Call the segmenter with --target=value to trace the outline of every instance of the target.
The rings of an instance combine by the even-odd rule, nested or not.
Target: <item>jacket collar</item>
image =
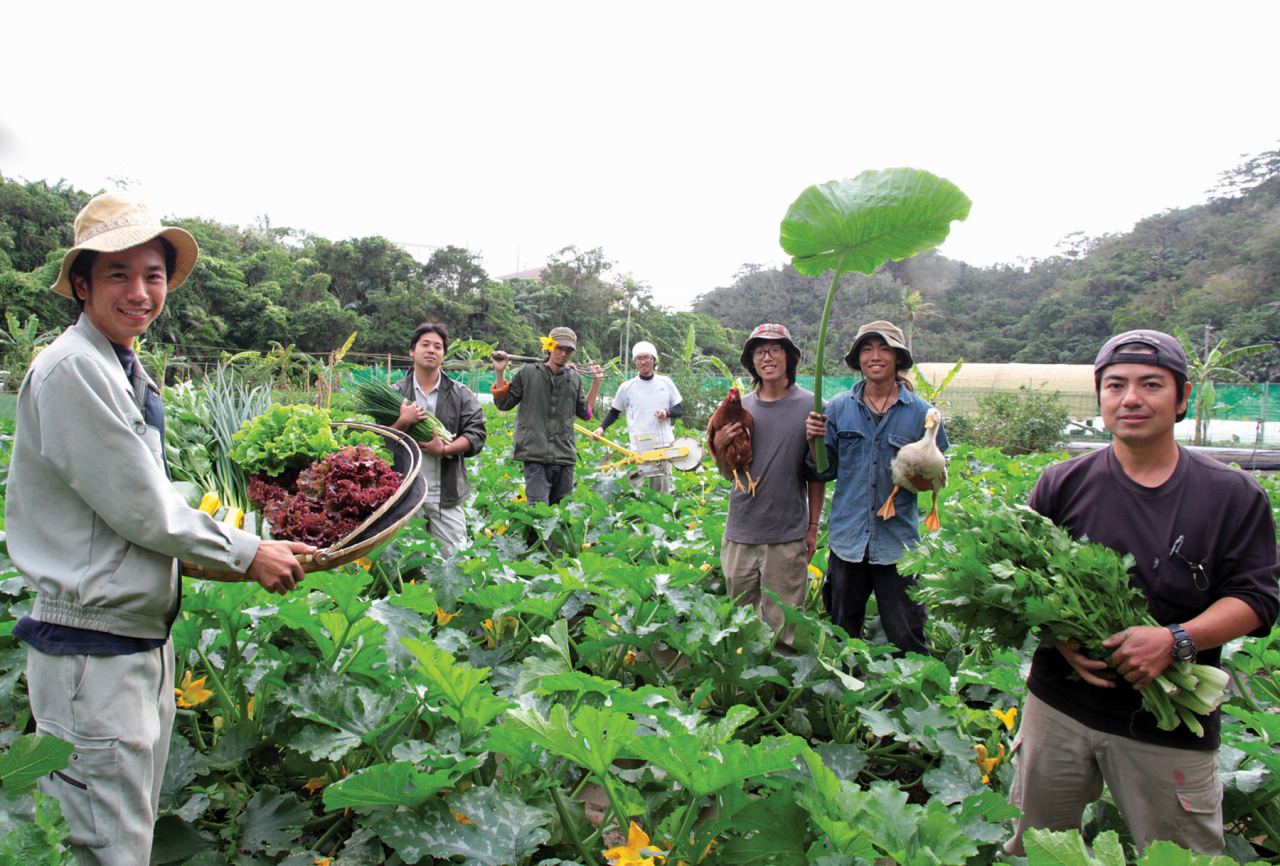
[[[128,388],[133,390],[133,382],[125,377],[123,368],[111,342],[107,338],[92,322],[87,315],[82,312],[76,323],[72,326],[80,336],[90,343],[110,368],[117,372]],[[152,390],[159,392],[159,389],[140,361],[134,363],[134,380],[139,380]]]

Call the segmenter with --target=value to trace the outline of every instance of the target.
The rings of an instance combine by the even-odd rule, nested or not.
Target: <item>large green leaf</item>
[[[0,782],[5,793],[12,797],[33,787],[40,778],[54,771],[64,769],[74,748],[72,744],[52,736],[29,734],[16,739],[6,753],[0,757]]]
[[[404,806],[416,806],[424,802],[438,791],[452,784],[454,780],[450,773],[419,773],[411,763],[397,762],[389,764],[377,764],[360,771],[324,789],[323,799],[326,809],[330,811],[347,807]]]
[[[369,824],[384,842],[392,847],[406,863],[414,864],[426,858],[436,858],[430,862],[447,861],[452,857],[463,857],[465,863],[492,866],[525,862],[550,837],[546,827],[551,821],[551,815],[526,805],[517,795],[500,792],[492,788],[473,788],[450,799],[447,805],[436,803],[408,812],[379,812]]]
[[[864,171],[855,178],[828,182],[808,187],[790,207],[781,225],[780,243],[785,251],[793,257],[792,266],[801,273],[815,277],[827,271],[870,273],[886,261],[904,259],[943,243],[953,221],[968,217],[971,200],[953,183],[920,169],[892,168]]]
[[[696,796],[705,796],[735,782],[792,769],[795,757],[808,751],[807,745],[797,737],[767,738],[752,746],[738,741],[708,743],[701,737],[690,735],[634,737],[629,752],[663,769]]]
[[[464,740],[478,736],[496,716],[508,708],[509,703],[496,696],[487,682],[489,668],[475,668],[455,660],[451,654],[436,646],[413,638],[404,638],[402,643],[419,661],[418,669],[432,688],[432,697],[438,696],[446,702],[441,711],[456,723]]]
[[[310,816],[310,809],[298,801],[292,794],[282,793],[274,786],[268,785],[260,789],[249,802],[237,821],[242,829],[240,847],[252,851],[278,852],[287,849],[300,834],[302,827]]]
[[[503,726],[517,739],[527,740],[561,757],[567,758],[599,776],[606,776],[613,761],[623,747],[630,743],[636,724],[627,714],[587,706],[581,707],[571,721],[564,704],[556,704],[550,709],[549,717],[543,718],[535,708],[520,708],[511,710]]]

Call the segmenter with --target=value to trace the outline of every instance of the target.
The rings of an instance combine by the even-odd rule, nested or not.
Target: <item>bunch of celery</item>
[[[1156,626],[1141,591],[1130,585],[1129,572],[1134,560],[1102,545],[1074,540],[1069,533],[1029,508],[976,498],[952,504],[954,517],[942,531],[933,534],[899,560],[899,571],[917,576],[916,599],[927,605],[932,615],[986,635],[996,646],[1019,647],[1030,632],[1055,643],[1075,637],[1092,658],[1106,657],[1101,643],[1109,636],[1131,626]],[[1222,703],[1228,674],[1213,666],[1175,662],[1141,692],[1143,707],[1156,716],[1159,729],[1173,731],[1180,723],[1201,737],[1204,729],[1197,715],[1209,715]]]

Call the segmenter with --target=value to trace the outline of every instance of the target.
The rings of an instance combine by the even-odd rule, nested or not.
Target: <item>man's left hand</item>
[[[444,455],[445,444],[437,433],[430,441],[418,443],[423,453],[436,457],[440,457]]]
[[[807,557],[806,562],[811,562],[816,552],[817,547],[818,525],[810,524],[805,537]]]
[[[1105,649],[1114,650],[1108,660],[1109,665],[1117,671],[1136,689],[1142,690],[1164,671],[1172,661],[1173,636],[1168,629],[1156,626],[1133,626],[1110,636],[1101,644]]]

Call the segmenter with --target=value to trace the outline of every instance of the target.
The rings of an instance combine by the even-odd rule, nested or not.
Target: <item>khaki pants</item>
[[[70,826],[69,843],[79,863],[130,866],[148,863],[175,713],[174,656],[172,642],[152,651],[116,656],[88,655],[47,655],[29,648],[27,670],[29,698],[38,733],[65,739],[75,747],[67,768],[39,781],[40,791],[58,799]]]
[[[803,606],[807,585],[808,556],[805,540],[768,544],[745,544],[723,539],[721,551],[721,565],[726,581],[727,594],[741,604],[755,607],[762,619],[776,631],[784,624],[784,614],[778,604],[762,593],[767,590],[777,593],[780,603],[799,608]],[[779,645],[790,648],[793,626],[788,626],[779,638]]]
[[[1024,855],[1022,835],[1030,826],[1055,830],[1080,829],[1084,807],[1101,796],[1104,781],[1126,821],[1140,851],[1155,840],[1167,840],[1204,855],[1216,855],[1223,852],[1222,789],[1217,770],[1217,751],[1200,751],[1152,745],[1089,728],[1028,693],[1022,709],[1021,720],[1013,748],[1015,777],[1010,794],[1011,802],[1023,810],[1014,837],[1005,844],[1006,853]]]
[[[420,514],[427,520],[429,534],[438,541],[443,552],[447,555],[452,553],[462,546],[467,537],[465,517],[462,506],[447,508],[441,508],[439,503],[428,503],[423,504]]]

